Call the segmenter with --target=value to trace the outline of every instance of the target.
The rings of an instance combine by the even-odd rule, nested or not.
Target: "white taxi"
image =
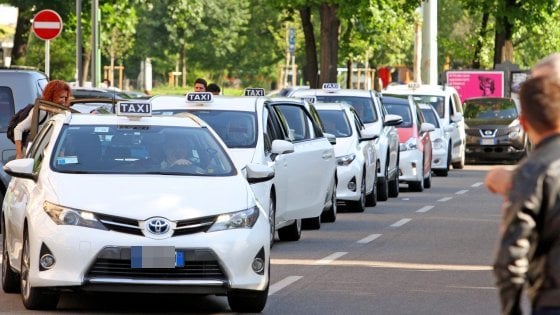
[[[420,103],[419,107],[423,114],[425,121],[433,125],[435,129],[430,132],[430,138],[432,142],[432,170],[436,176],[447,176],[451,165],[451,150],[448,150],[448,144],[450,139],[450,135],[453,131],[453,127],[448,125],[444,127],[435,109],[431,105]]]
[[[297,90],[289,95],[291,97],[308,99],[309,101],[319,103],[323,102],[330,103],[346,103],[352,105],[367,129],[369,129],[379,137],[375,142],[376,149],[379,156],[378,173],[377,200],[382,201],[386,201],[390,197],[397,197],[399,193],[399,138],[398,133],[395,127],[402,121],[401,117],[393,115],[389,115],[382,106],[378,94],[374,91],[351,89],[341,89],[337,83],[325,83],[322,89],[303,89]]]
[[[12,177],[3,205],[3,249],[2,287],[5,292],[21,292],[23,303],[27,309],[51,309],[56,307],[61,291],[86,291],[214,294],[227,296],[230,307],[234,312],[260,312],[266,304],[269,284],[270,237],[267,213],[256,200],[246,178],[230,159],[225,146],[216,133],[197,117],[149,117],[149,103],[118,103],[119,115],[98,115],[62,113],[52,117],[41,130],[24,158],[7,163],[4,168]],[[274,175],[272,168],[262,165],[247,165],[248,181],[269,181]]]
[[[363,212],[367,206],[375,206],[377,202],[376,198],[377,168],[379,161],[373,140],[379,137],[366,129],[352,105],[340,103],[317,103],[316,107],[325,131],[336,137],[335,151],[337,162],[338,183],[337,188],[337,200],[344,201],[353,211]]]
[[[265,96],[210,96],[199,93],[188,93],[187,98],[170,96],[156,96],[150,100],[155,114],[168,115],[175,115],[187,112],[194,114],[208,123],[221,137],[227,146],[234,161],[240,168],[249,163],[268,165],[274,169],[275,175],[272,180],[251,185],[257,198],[268,211],[271,225],[271,241],[277,230],[279,239],[283,241],[296,241],[300,239],[302,226],[313,229],[319,229],[322,222],[333,222],[336,218],[336,161],[333,147],[323,134],[321,128],[301,100],[285,99],[276,102]],[[263,94],[250,90],[248,94]]]

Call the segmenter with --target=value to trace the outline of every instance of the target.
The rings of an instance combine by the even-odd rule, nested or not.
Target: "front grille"
[[[497,129],[496,135],[497,137],[500,136],[505,136],[509,134],[509,130],[507,129]]]
[[[483,132],[487,130],[491,130],[493,134],[495,131],[495,136],[497,137],[501,136],[505,136],[509,134],[509,130],[507,129],[483,129],[467,128],[469,129],[465,129],[465,133],[469,136],[481,137]]]
[[[469,136],[475,136],[479,137],[481,136],[480,131],[479,129],[465,129],[466,134]]]
[[[143,235],[143,234],[140,228],[137,220],[126,218],[101,214],[97,214],[98,218],[105,227],[110,230],[123,233],[138,235]]]
[[[136,280],[202,280],[227,280],[226,276],[217,259],[215,254],[210,249],[178,249],[176,250],[184,252],[184,267],[170,268],[131,268],[130,248],[118,247],[109,247],[102,250],[89,270],[86,275],[86,279],[99,278],[122,278]]]
[[[206,232],[215,221],[217,216],[209,216],[207,217],[197,218],[193,219],[178,221],[174,232],[173,236],[177,236],[196,233],[201,232]]]

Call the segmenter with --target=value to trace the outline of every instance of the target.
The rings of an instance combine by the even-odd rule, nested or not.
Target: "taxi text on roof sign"
[[[314,96],[306,96],[302,97],[304,100],[312,104],[315,104],[316,102],[316,97]]]
[[[142,102],[136,101],[132,102],[124,101],[117,104],[117,115],[124,116],[151,116],[152,112],[151,111],[151,104],[148,102]]]
[[[264,88],[246,88],[244,91],[244,96],[265,96],[265,92]]]
[[[213,100],[213,94],[210,92],[191,92],[186,95],[186,101],[189,102],[203,103],[212,102]]]
[[[332,91],[336,91],[340,89],[340,87],[338,83],[323,83],[322,89],[325,90]]]

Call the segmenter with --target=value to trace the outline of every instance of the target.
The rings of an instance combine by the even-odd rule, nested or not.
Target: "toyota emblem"
[[[150,219],[147,221],[147,230],[151,233],[155,235],[161,235],[165,234],[170,231],[171,225],[170,223],[167,219],[159,217],[155,217]]]

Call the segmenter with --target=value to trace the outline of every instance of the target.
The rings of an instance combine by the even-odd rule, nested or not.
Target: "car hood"
[[[138,175],[72,174],[54,173],[50,178],[51,189],[56,200],[48,200],[59,205],[84,210],[142,220],[155,216],[162,216],[170,220],[179,220],[219,214],[248,208],[254,205],[253,197],[248,184],[241,175],[225,177],[206,177],[163,175]]]
[[[340,157],[346,155],[347,155],[353,152],[352,148],[356,145],[356,141],[354,137],[337,137],[336,140],[336,144],[334,147],[335,155],[336,157]]]
[[[506,127],[510,125],[515,119],[465,119],[465,128],[489,128]]]

